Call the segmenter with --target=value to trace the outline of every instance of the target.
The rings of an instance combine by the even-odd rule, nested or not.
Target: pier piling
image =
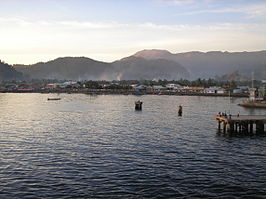
[[[140,101],[136,101],[135,104],[135,110],[142,110],[142,106],[143,102]]]
[[[178,110],[178,116],[182,116],[182,111],[183,113],[182,107],[183,106],[179,105]]]

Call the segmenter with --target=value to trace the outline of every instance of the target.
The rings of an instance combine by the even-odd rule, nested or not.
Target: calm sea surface
[[[79,94],[60,94],[61,101],[47,101],[47,97],[57,97],[57,94],[0,94],[0,199],[30,198],[175,198],[266,198],[266,137],[225,137],[217,135],[217,125],[213,115],[220,111],[231,111],[231,113],[266,115],[266,109],[246,109],[236,105],[243,99],[237,98],[231,99],[224,97],[168,96],[128,96],[120,95],[94,96]],[[134,111],[134,100],[140,100],[144,102],[142,111]],[[183,105],[183,117],[178,117],[177,110],[178,105]]]

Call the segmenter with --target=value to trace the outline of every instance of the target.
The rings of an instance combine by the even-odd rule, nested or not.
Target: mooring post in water
[[[229,125],[229,129],[230,133],[234,133],[234,125],[235,127],[234,122],[230,122]]]
[[[223,122],[223,133],[226,133],[226,122]]]
[[[261,121],[256,121],[256,133],[259,134],[264,134],[264,123]]]
[[[182,116],[182,107],[183,106],[179,105],[178,112],[178,116]]]
[[[252,135],[253,133],[253,122],[251,121],[249,125],[249,131]]]
[[[142,110],[142,105],[143,101],[142,103],[139,99],[138,101],[135,101],[135,110]]]

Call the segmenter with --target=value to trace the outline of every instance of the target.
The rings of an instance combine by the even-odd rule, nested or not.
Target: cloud
[[[253,5],[240,8],[240,12],[241,10],[242,12],[247,14],[249,16],[247,17],[253,18],[264,17],[265,19],[266,15],[266,3],[262,3],[262,4]]]
[[[212,13],[217,13],[215,14],[224,13],[238,13],[243,14],[247,17],[245,18],[255,19],[257,18],[266,19],[266,5],[265,1],[258,2],[246,1],[237,1],[230,5],[225,2],[220,1],[216,0],[157,0],[161,3],[169,5],[173,5],[179,7],[183,7],[183,8],[188,11],[184,11],[183,13],[179,11],[179,15],[196,15]],[[237,3],[240,2],[241,4]]]
[[[172,4],[178,6],[190,4],[192,4],[196,2],[196,0],[161,0],[161,2],[169,4]]]
[[[215,8],[205,9],[200,9],[192,11],[181,13],[177,14],[180,15],[196,15],[210,13],[241,13],[245,15],[249,18],[265,18],[266,16],[266,3],[263,3],[259,4],[254,4],[242,6],[237,6],[229,8],[219,8],[213,9]]]
[[[215,2],[215,0],[158,0],[156,1],[162,4],[173,5],[177,6],[181,6],[196,5],[194,4],[200,5],[204,4],[206,5],[211,4]]]
[[[31,21],[13,18],[0,18],[0,49],[1,59],[11,63],[34,63],[38,61],[44,61],[61,56],[86,56],[95,59],[106,61],[113,61],[132,54],[137,51],[148,48],[167,49],[173,52],[180,52],[196,50],[207,51],[215,50],[242,51],[258,50],[265,49],[266,43],[265,37],[266,33],[266,24],[224,24],[202,25],[175,24],[171,25],[150,23],[137,23],[131,24],[119,23],[114,21],[110,22],[74,21]]]

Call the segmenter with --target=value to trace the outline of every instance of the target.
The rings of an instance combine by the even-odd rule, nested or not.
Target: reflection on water
[[[0,198],[171,198],[266,198],[266,177],[265,173],[266,163],[266,138],[250,138],[222,137],[216,135],[217,126],[214,116],[217,112],[229,110],[231,114],[255,114],[266,115],[265,109],[245,109],[236,105],[243,100],[235,97],[229,102],[228,98],[219,97],[179,96],[117,96],[113,95],[103,96],[96,96],[73,94],[60,94],[61,101],[47,101],[47,98],[58,96],[51,94],[0,94],[0,120],[1,124],[0,141],[1,152],[0,157]],[[137,99],[143,101],[143,111],[135,111],[134,103]],[[183,106],[183,117],[178,117],[177,108],[179,104]]]

